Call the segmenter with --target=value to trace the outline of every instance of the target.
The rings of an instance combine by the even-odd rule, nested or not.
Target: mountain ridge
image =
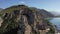
[[[51,13],[55,16],[60,17],[60,12],[52,11],[49,12]]]
[[[38,12],[43,15],[43,17],[53,17],[54,15],[47,11],[43,9],[38,9],[33,7],[29,8],[32,10],[32,9]],[[5,12],[5,11],[8,12],[8,10],[11,10],[10,12],[14,10],[19,10],[20,8],[24,6],[26,7],[28,6],[25,6],[25,5],[16,5],[16,6],[12,6],[3,10],[1,13],[3,13],[3,11]],[[12,9],[12,10],[11,10]]]

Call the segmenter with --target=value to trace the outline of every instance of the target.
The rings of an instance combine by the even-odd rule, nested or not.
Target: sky
[[[35,7],[40,9],[44,9],[48,11],[54,11],[60,13],[60,0],[0,0],[0,8],[7,8],[14,5],[24,4],[28,6]]]

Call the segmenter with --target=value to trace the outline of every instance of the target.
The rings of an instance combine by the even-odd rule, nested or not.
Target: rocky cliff
[[[2,14],[3,13],[0,14],[2,19],[0,19],[4,21],[1,23],[0,31],[0,34],[45,34],[49,33],[54,34],[54,29],[52,25],[46,20],[45,21],[43,15],[42,15],[37,11],[31,9],[25,6],[25,7],[18,9],[19,10],[14,10],[10,12],[6,12]],[[16,9],[16,7],[14,8]],[[8,7],[8,9],[9,9],[9,8]],[[7,10],[7,9],[6,8],[6,10]],[[11,8],[11,10],[12,10],[12,9]],[[51,29],[51,27],[52,27],[52,28]],[[51,33],[51,31],[52,31],[52,32]]]

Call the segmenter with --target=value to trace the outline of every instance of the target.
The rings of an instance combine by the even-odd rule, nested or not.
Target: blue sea
[[[52,18],[50,21],[51,23],[56,25],[58,30],[60,30],[60,18]]]

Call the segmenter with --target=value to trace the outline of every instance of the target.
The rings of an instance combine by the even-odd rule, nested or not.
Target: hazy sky
[[[42,9],[44,9],[50,11],[55,11],[60,12],[60,0],[0,0],[0,8],[5,8],[9,7],[13,5],[24,4],[28,5],[29,6],[36,7]]]

